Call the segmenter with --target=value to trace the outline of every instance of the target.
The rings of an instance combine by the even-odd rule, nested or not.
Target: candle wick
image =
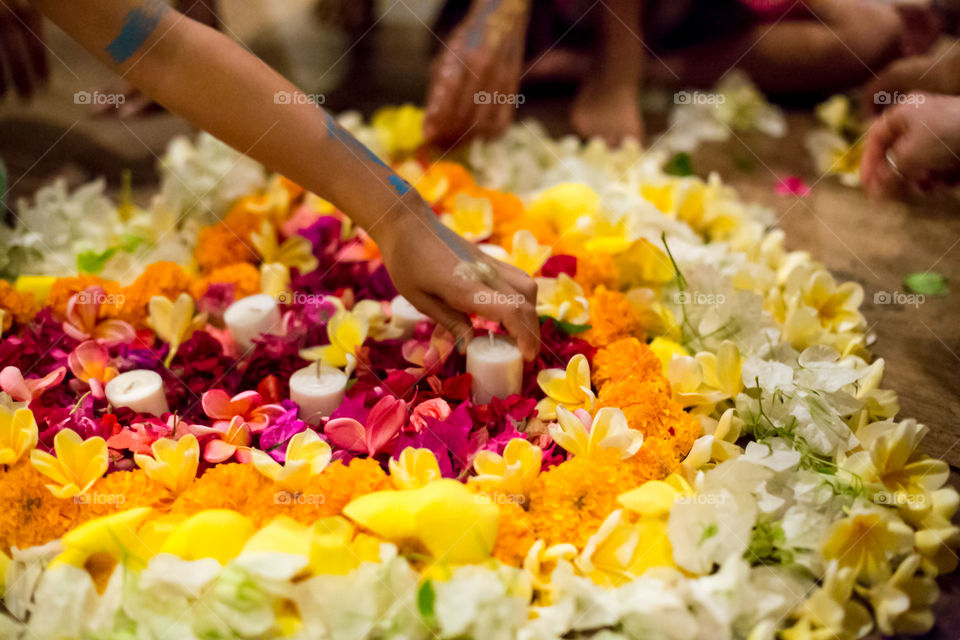
[[[495,341],[494,339],[494,335],[492,331],[493,330],[488,330],[488,337],[490,345],[493,345]]]
[[[322,359],[318,359],[316,362],[316,372],[315,374],[318,379],[321,378],[322,370]]]
[[[136,382],[135,381],[131,381],[125,388],[123,393],[128,393],[136,386]]]

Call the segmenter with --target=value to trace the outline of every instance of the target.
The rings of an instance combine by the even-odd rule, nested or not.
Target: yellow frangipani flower
[[[538,417],[545,421],[557,419],[556,407],[561,406],[571,411],[581,408],[589,412],[593,410],[596,398],[591,388],[589,364],[583,354],[575,354],[568,363],[566,369],[547,369],[539,372],[537,378],[538,385],[547,397],[541,400],[537,405]]]
[[[530,578],[535,588],[542,590],[548,590],[554,570],[561,563],[572,563],[577,556],[578,550],[574,545],[567,543],[562,543],[547,547],[543,539],[538,539],[531,547],[524,558],[523,567]]]
[[[5,406],[0,405],[0,465],[14,465],[27,453],[34,449],[38,441],[38,428],[32,411],[26,408],[22,408],[12,411]]]
[[[664,336],[658,336],[651,341],[649,347],[661,362],[664,371],[666,371],[672,359],[677,357],[690,356],[689,352],[680,344]]]
[[[537,272],[549,258],[552,252],[551,248],[546,245],[541,245],[537,242],[536,238],[529,230],[523,229],[515,233],[512,240],[511,252],[508,259],[509,263],[531,275]]]
[[[412,153],[424,143],[423,131],[424,109],[411,104],[402,105],[382,107],[375,112],[371,120],[371,124],[384,151],[390,156]]]
[[[481,562],[490,557],[496,538],[499,520],[499,509],[484,496],[475,494],[460,482],[450,479],[441,479],[414,490],[374,492],[356,499],[343,509],[344,514],[360,526],[385,539],[395,541],[410,539],[419,541],[436,560],[457,564]]]
[[[260,552],[275,552],[293,554],[309,557],[313,535],[311,527],[301,523],[286,515],[279,515],[273,519],[264,527],[252,535],[246,542],[243,548],[243,553]]]
[[[917,636],[930,631],[936,619],[931,608],[939,599],[939,590],[933,576],[923,574],[921,568],[922,560],[919,554],[911,554],[901,562],[889,580],[870,589],[857,585],[853,589],[871,603],[879,631],[886,636]]]
[[[594,535],[588,541],[576,562],[581,571],[597,583],[609,587],[618,586],[654,567],[665,566],[670,567],[675,566],[672,547],[668,534],[668,522],[671,510],[676,499],[693,494],[691,487],[678,474],[672,474],[662,481],[650,481],[618,497],[618,501],[624,508],[613,512]]]
[[[185,560],[197,560],[205,558],[213,558],[223,565],[240,554],[246,543],[255,533],[256,529],[252,521],[238,512],[226,509],[209,509],[197,513],[175,526],[160,548],[160,552],[173,554]]]
[[[282,466],[268,454],[258,449],[251,449],[252,461],[255,467],[260,473],[269,478],[286,491],[293,492],[301,490],[312,477],[322,472],[330,462],[332,455],[331,446],[310,428],[291,437],[287,445],[285,462]]]
[[[265,220],[262,224],[259,232],[253,232],[249,235],[251,241],[264,263],[279,263],[291,268],[297,267],[302,275],[315,271],[319,264],[308,239],[296,233],[284,240],[282,244],[278,241],[277,230],[270,222]]]
[[[290,274],[289,269],[286,265],[279,263],[263,263],[260,267],[261,292],[283,301],[285,296],[290,296]]]
[[[397,459],[391,458],[388,463],[391,482],[395,488],[403,490],[420,488],[435,480],[439,480],[442,476],[437,459],[430,449],[422,448],[406,447]]]
[[[54,443],[56,457],[48,453],[35,449],[30,454],[31,463],[37,471],[55,482],[46,486],[57,498],[66,499],[85,493],[107,470],[109,464],[107,444],[102,437],[96,436],[85,441],[73,430],[66,428],[55,434]]]
[[[828,561],[836,560],[842,568],[850,566],[860,581],[868,585],[873,585],[888,579],[892,572],[891,561],[894,556],[912,549],[914,533],[912,529],[896,516],[886,513],[880,508],[873,509],[856,511],[832,526],[822,548],[823,557]]]
[[[162,437],[151,444],[152,456],[138,453],[134,454],[134,460],[137,465],[145,470],[148,477],[162,484],[175,494],[179,494],[189,487],[196,478],[200,455],[200,447],[197,438],[192,434],[187,434],[177,440]]]
[[[539,316],[547,316],[562,322],[580,325],[587,324],[590,318],[589,305],[581,285],[565,273],[560,273],[557,278],[536,278],[537,288],[536,311]]]
[[[473,464],[477,476],[470,478],[470,482],[494,489],[510,496],[527,496],[538,476],[542,465],[543,452],[541,448],[522,438],[513,438],[506,444],[502,456],[492,451],[482,450],[476,454]]]
[[[403,334],[403,330],[389,321],[383,303],[376,300],[367,299],[356,302],[350,312],[362,317],[367,321],[369,329],[368,336],[376,341],[400,338]]]
[[[617,449],[624,459],[631,457],[639,450],[643,442],[643,433],[629,428],[626,417],[620,408],[602,407],[591,420],[589,413],[580,409],[574,414],[562,406],[557,406],[556,411],[558,423],[550,425],[549,432],[554,441],[572,455],[585,455],[594,454],[608,448]]]
[[[195,308],[193,299],[186,293],[181,293],[175,302],[164,296],[153,296],[149,303],[149,315],[147,322],[159,338],[171,345],[165,362],[168,367],[181,343],[190,338],[193,333],[206,325],[207,315],[203,313],[194,315]]]
[[[346,575],[364,562],[376,562],[380,560],[380,541],[375,537],[365,534],[357,534],[353,523],[340,516],[334,516],[319,519],[311,529],[310,553],[310,571],[315,575]]]
[[[675,274],[672,263],[665,252],[645,238],[641,238],[636,240],[624,251],[615,258],[620,280],[625,287],[647,286],[660,285],[674,280]]]
[[[50,568],[62,565],[70,565],[90,570],[94,568],[105,570],[107,579],[117,563],[123,562],[126,566],[141,570],[156,552],[145,544],[138,534],[138,529],[153,511],[150,507],[141,507],[115,513],[88,521],[67,532],[61,539],[63,551],[52,560]],[[99,562],[87,563],[95,555]],[[108,559],[113,562],[102,562]]]
[[[356,363],[356,352],[366,339],[369,332],[369,323],[365,317],[346,310],[341,310],[336,312],[327,324],[327,333],[330,340],[329,345],[311,347],[300,351],[300,356],[307,360],[314,361],[319,360],[331,366],[340,368],[347,367],[351,370]]]
[[[856,580],[856,572],[850,567],[842,567],[835,560],[828,565],[821,587],[815,590],[812,595],[801,603],[791,615],[798,619],[792,626],[779,633],[784,640],[822,640],[862,638],[872,629],[873,623],[870,613],[862,604],[851,598]]]
[[[260,214],[266,217],[270,215],[283,215],[290,210],[291,194],[287,187],[288,181],[280,175],[274,175],[270,180],[262,193],[249,198],[245,204],[245,208],[252,212]]]
[[[494,222],[493,208],[491,202],[485,198],[477,198],[464,193],[459,193],[454,197],[452,211],[441,214],[440,219],[441,223],[448,227],[464,238],[472,242],[478,242],[487,238],[492,234]]]
[[[675,399],[685,407],[700,406],[712,406],[725,399],[735,397],[743,387],[741,371],[742,365],[742,358],[736,345],[730,341],[724,341],[717,350],[716,354],[709,352],[700,352],[695,357],[685,356],[674,357],[665,368]]]
[[[57,279],[55,276],[39,275],[19,275],[14,283],[14,287],[17,292],[23,294],[33,294],[35,301],[41,305],[45,303],[53,285]]]
[[[576,225],[581,218],[589,220],[596,214],[600,207],[600,196],[587,185],[579,183],[562,183],[549,188],[540,193],[529,206],[526,213],[534,220],[543,220],[550,223],[557,231],[561,233]]]

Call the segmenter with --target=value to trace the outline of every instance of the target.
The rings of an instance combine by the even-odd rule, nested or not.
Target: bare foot
[[[588,81],[582,84],[571,108],[570,120],[574,131],[583,138],[599,137],[612,146],[618,146],[627,138],[632,138],[642,143],[643,125],[639,107],[639,88],[631,84],[612,87],[603,86],[598,82]]]

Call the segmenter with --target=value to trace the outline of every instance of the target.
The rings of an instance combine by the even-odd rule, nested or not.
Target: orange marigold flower
[[[208,273],[218,268],[239,262],[258,263],[259,258],[254,249],[250,237],[250,232],[259,231],[264,218],[261,214],[247,210],[242,199],[224,219],[221,223],[204,228],[200,231],[194,253],[194,257],[201,271]]]
[[[608,381],[622,379],[626,377],[636,380],[664,379],[661,362],[647,344],[634,337],[624,337],[599,348],[594,356],[591,368],[592,380],[595,389],[600,389]]]
[[[149,313],[148,308],[150,299],[155,296],[164,296],[174,300],[182,293],[189,292],[193,279],[181,266],[175,263],[166,261],[151,263],[138,278],[130,285],[122,289],[122,306],[118,317],[137,327],[145,326],[145,320]]]
[[[106,475],[96,482],[87,494],[77,498],[83,508],[77,523],[116,512],[139,507],[151,507],[163,511],[167,510],[172,503],[174,497],[166,487],[150,478],[142,468],[128,471],[116,471]]]
[[[575,456],[539,475],[530,495],[530,508],[528,514],[536,536],[550,545],[567,542],[581,550],[589,537],[596,531],[611,512],[618,508],[616,497],[637,486],[635,469],[621,461],[619,450],[605,449],[595,454]]]
[[[44,544],[60,537],[79,520],[81,505],[73,499],[63,500],[56,498],[45,486],[46,478],[35,471],[29,461],[22,461],[12,467],[5,469],[0,465],[0,549],[9,554],[10,548],[15,546],[21,549]]]
[[[340,514],[343,508],[356,498],[374,492],[393,488],[387,475],[376,460],[369,458],[355,458],[346,465],[339,461],[335,461],[320,474],[312,478],[302,492],[306,499],[300,500],[292,506],[288,515],[302,522],[311,523],[318,518]]]
[[[640,315],[622,292],[608,290],[603,286],[598,286],[588,298],[590,310],[590,321],[591,329],[583,334],[583,338],[592,345],[598,347],[603,347],[621,338],[634,336],[643,338],[643,330],[642,319]]]
[[[537,538],[530,515],[519,505],[515,502],[507,500],[499,502],[500,515],[498,532],[492,556],[506,564],[517,567],[521,566],[531,546],[536,542]]]
[[[57,278],[51,287],[46,303],[52,310],[55,316],[61,319],[65,317],[67,304],[72,296],[81,291],[93,286],[99,286],[103,288],[108,298],[107,302],[119,300],[120,286],[116,281],[109,281],[95,275],[82,274],[75,277]],[[116,317],[119,312],[119,305],[115,302],[111,304],[101,304],[100,313],[105,317]]]
[[[520,216],[500,224],[496,224],[492,235],[488,242],[498,244],[504,247],[509,251],[511,247],[513,237],[518,230],[529,230],[540,244],[554,246],[558,238],[558,234],[548,223]],[[554,254],[561,253],[554,248]]]
[[[173,503],[170,509],[172,513],[180,513],[188,516],[207,509],[228,509],[238,511],[251,518],[257,526],[265,525],[276,513],[272,498],[275,490],[272,481],[260,474],[252,464],[233,463],[215,465],[208,469],[185,491],[180,494]]]
[[[624,412],[630,428],[640,430],[646,438],[658,438],[665,444],[664,455],[669,454],[669,458],[678,463],[686,456],[700,432],[699,423],[693,416],[683,410],[682,406],[673,400],[669,383],[660,372],[656,378],[640,379],[631,375],[606,382],[600,389],[598,396],[598,407],[618,407]]]
[[[35,315],[39,308],[32,293],[23,294],[19,292],[6,280],[0,280],[0,308],[3,312],[2,330],[7,331],[12,325],[15,319],[20,324],[28,322]]]
[[[207,276],[194,280],[190,288],[190,293],[196,300],[204,295],[211,284],[220,283],[234,284],[234,299],[238,299],[259,293],[261,289],[260,276],[258,269],[250,263],[244,262],[238,262],[233,264],[217,268],[210,272]]]
[[[618,284],[618,271],[615,263],[609,254],[598,252],[577,252],[577,269],[574,279],[587,291],[592,291],[601,286],[614,290]]]
[[[490,201],[493,211],[495,227],[512,221],[516,221],[522,218],[524,209],[522,202],[519,197],[512,193],[498,191],[477,186],[463,188],[462,192],[476,198],[484,198]]]

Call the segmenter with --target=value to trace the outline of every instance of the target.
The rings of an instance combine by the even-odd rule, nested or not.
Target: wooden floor
[[[744,198],[774,208],[790,249],[803,249],[830,268],[839,280],[855,280],[866,290],[863,311],[877,340],[871,350],[886,361],[886,386],[899,392],[902,417],[914,417],[931,428],[923,449],[953,466],[950,483],[960,488],[960,340],[960,203],[932,202],[909,204],[868,202],[860,192],[817,174],[803,144],[804,134],[813,124],[808,112],[789,115],[789,135],[782,140],[751,136],[701,148],[694,156],[694,170],[702,176],[714,170],[739,189]],[[121,169],[133,168],[135,181],[148,193],[157,157],[173,134],[190,131],[184,123],[167,114],[123,123],[113,118],[91,118],[86,106],[74,104],[73,92],[101,88],[109,81],[109,73],[53,28],[47,40],[62,61],[52,61],[54,75],[51,90],[28,106],[11,99],[0,107],[0,153],[10,168],[14,196],[26,195],[56,175],[66,174],[74,182],[104,174],[113,186],[119,184]],[[327,71],[310,81],[302,60],[283,60],[284,47],[270,45],[269,38],[253,49],[278,66],[300,64],[300,69],[281,69],[298,77],[305,91],[325,91],[332,109],[358,108],[367,113],[380,104],[423,100],[427,54],[435,39],[424,30],[384,29],[371,36],[358,51],[364,52],[359,62],[355,56],[317,48],[315,54]],[[876,293],[904,292],[903,278],[912,272],[939,272],[954,281],[949,295],[914,306],[874,303]],[[568,95],[544,99],[531,98],[519,111],[520,117],[540,117],[554,134],[565,133]],[[960,637],[956,619],[959,599],[956,579],[943,580],[937,637]],[[810,197],[776,196],[774,186],[783,175],[799,175],[814,187]],[[242,14],[233,26],[236,37],[254,39],[257,20],[242,21]],[[754,165],[752,172],[736,168],[744,158]]]

